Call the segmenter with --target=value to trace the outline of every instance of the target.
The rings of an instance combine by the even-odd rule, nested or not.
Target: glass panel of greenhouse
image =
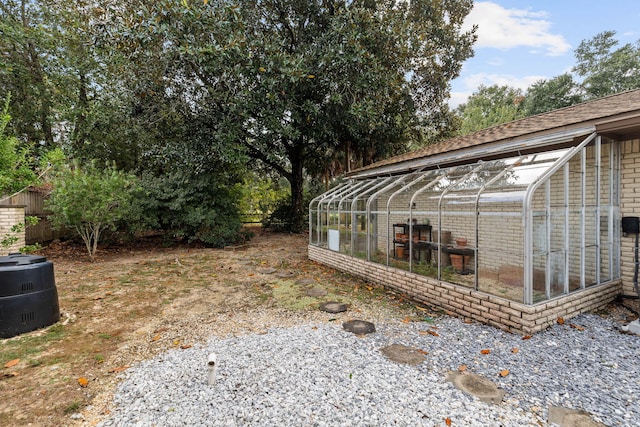
[[[526,304],[533,304],[619,278],[618,250],[619,244],[618,156],[616,144],[605,143],[594,134],[572,147],[502,159],[435,169],[413,171],[401,175],[349,180],[313,200],[309,210],[310,244],[359,258]]]

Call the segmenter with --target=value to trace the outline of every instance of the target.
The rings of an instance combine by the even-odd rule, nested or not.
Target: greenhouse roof
[[[348,176],[355,178],[363,178],[381,175],[392,175],[414,170],[435,168],[465,163],[480,160],[489,160],[530,153],[542,149],[559,148],[573,144],[575,139],[594,132],[616,139],[630,139],[640,136],[640,89],[618,94],[514,121],[443,141],[354,170]]]

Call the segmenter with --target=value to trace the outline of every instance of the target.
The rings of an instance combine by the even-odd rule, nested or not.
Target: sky
[[[474,24],[478,25],[478,39],[474,47],[475,56],[464,62],[460,77],[452,81],[451,99],[448,104],[453,108],[464,102],[482,84],[489,86],[494,84],[507,85],[525,90],[534,82],[569,72],[576,63],[574,52],[582,40],[587,40],[604,31],[613,30],[620,43],[618,47],[640,40],[640,0],[493,0],[489,1],[476,1],[473,9],[465,21],[464,27],[469,28]]]

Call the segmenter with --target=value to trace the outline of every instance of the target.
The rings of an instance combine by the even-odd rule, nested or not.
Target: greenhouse
[[[313,200],[309,207],[310,257],[349,272],[406,292],[424,303],[440,306],[466,317],[493,324],[506,329],[524,332],[542,329],[560,316],[570,316],[608,302],[622,291],[621,181],[636,169],[622,171],[638,143],[631,139],[640,127],[637,108],[640,92],[634,91],[526,119],[439,144],[355,171],[342,183]]]

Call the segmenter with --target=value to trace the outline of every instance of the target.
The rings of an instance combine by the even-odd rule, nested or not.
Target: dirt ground
[[[40,252],[53,262],[61,313],[61,321],[47,328],[0,341],[0,425],[23,426],[96,425],[109,414],[111,398],[122,372],[135,363],[171,349],[187,348],[212,336],[257,332],[267,327],[292,325],[307,318],[323,321],[338,321],[351,315],[382,316],[396,316],[407,321],[425,316],[427,311],[406,301],[403,296],[366,283],[308,260],[306,256],[307,237],[303,235],[269,234],[256,230],[256,236],[248,244],[223,250],[188,246],[163,247],[160,241],[139,242],[135,245],[113,245],[100,247],[95,263],[89,261],[81,244],[54,243]],[[350,304],[350,315],[318,317],[318,305],[327,300],[336,300]]]

